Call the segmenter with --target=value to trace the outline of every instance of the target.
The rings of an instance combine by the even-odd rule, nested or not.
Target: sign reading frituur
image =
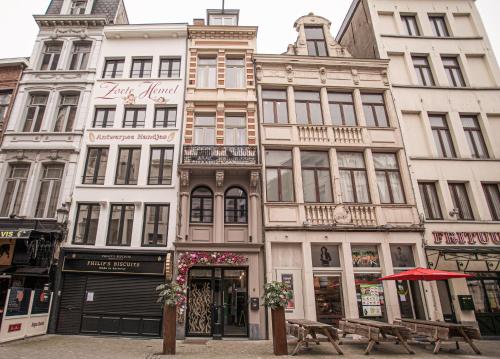
[[[96,86],[96,98],[102,100],[122,100],[127,105],[133,105],[137,102],[152,101],[157,104],[165,104],[169,102],[171,97],[177,94],[180,90],[180,85],[174,85],[170,82],[152,81],[133,82],[121,83],[123,82],[106,81]]]
[[[496,245],[500,245],[500,232],[433,232],[434,244],[440,245],[444,244],[451,245],[490,245],[488,244]]]

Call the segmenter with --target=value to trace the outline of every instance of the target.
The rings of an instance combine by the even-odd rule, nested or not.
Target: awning
[[[12,275],[33,276],[48,276],[49,272],[48,268],[42,267],[31,267],[26,266],[20,267],[18,266],[12,274]]]
[[[466,253],[489,254],[500,254],[500,247],[480,247],[476,246],[470,247],[459,247],[455,246],[451,247],[445,246],[428,246],[424,249],[438,251],[442,253]]]
[[[470,246],[466,247],[458,246],[427,246],[425,249],[428,263],[430,267],[436,269],[438,268],[447,270],[470,271],[500,271],[500,246]],[[449,267],[446,263],[455,263],[454,268]]]

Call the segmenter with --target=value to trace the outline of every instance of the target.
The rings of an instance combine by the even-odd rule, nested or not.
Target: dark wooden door
[[[57,330],[57,334],[76,334],[80,333],[83,304],[83,300],[86,286],[87,279],[87,275],[82,275],[66,273],[64,275],[62,293],[59,313],[58,317]]]

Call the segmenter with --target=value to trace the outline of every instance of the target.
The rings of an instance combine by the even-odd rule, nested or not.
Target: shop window
[[[213,194],[211,190],[207,187],[198,187],[192,191],[191,196],[191,202],[190,219],[191,223],[213,223]]]
[[[447,27],[446,20],[444,15],[430,15],[429,18],[432,28],[435,37],[450,37],[449,32]]]
[[[320,94],[317,92],[295,91],[295,98],[296,118],[298,124],[315,125],[323,125],[323,116],[321,108]]]
[[[429,115],[429,119],[436,147],[438,151],[438,156],[445,158],[455,158],[456,154],[453,143],[450,131],[448,125],[446,115],[434,114],[433,115]]]
[[[302,176],[304,199],[305,202],[319,203],[332,202],[332,189],[330,171],[330,166],[327,152],[305,151],[301,151],[301,158]]]
[[[54,132],[71,132],[74,126],[79,98],[79,94],[61,94],[57,118],[54,127]]]
[[[64,168],[64,164],[48,164],[43,167],[43,171],[35,215],[36,218],[54,218],[55,216],[57,207],[59,203],[59,197]]]
[[[87,67],[92,47],[92,43],[88,41],[79,41],[73,43],[73,46],[71,56],[71,60],[69,70],[83,70],[87,69]]]
[[[363,106],[366,123],[368,127],[389,127],[388,119],[383,94],[363,94],[361,95]]]
[[[380,267],[380,261],[378,253],[378,250],[376,246],[364,245],[354,245],[351,247],[352,251],[352,261],[354,267]]]
[[[345,317],[344,312],[344,305],[342,289],[342,281],[340,275],[314,275],[314,288],[317,320],[322,323],[333,325],[338,327],[340,320]]]
[[[124,65],[125,60],[123,58],[121,59],[106,59],[102,78],[122,78],[123,75]]]
[[[39,69],[43,71],[48,70],[52,71],[57,69],[58,65],[63,45],[63,43],[58,41],[56,42],[46,42],[43,49],[42,56],[42,61]]]
[[[25,120],[23,128],[23,132],[38,132],[40,131],[46,108],[48,98],[48,94],[31,94],[29,102],[27,108]]]
[[[405,35],[412,36],[420,36],[420,30],[418,24],[416,15],[402,15],[401,18],[405,32]]]
[[[142,58],[140,59],[133,59],[132,62],[131,70],[130,75],[131,78],[150,78],[152,73],[152,58]]]
[[[100,147],[89,147],[87,153],[87,157],[85,167],[85,172],[82,183],[85,184],[93,184],[100,185],[104,184],[106,170],[107,166],[108,158],[108,153],[109,149]]]
[[[176,107],[155,106],[154,128],[176,128],[177,109]]]
[[[12,94],[10,93],[12,92],[2,92],[4,93],[0,93],[0,125],[3,125],[3,123],[6,119],[7,114]]]
[[[266,185],[267,201],[274,202],[290,202],[294,201],[294,186],[293,169],[292,152],[290,151],[276,150],[270,151],[266,151]]]
[[[146,107],[134,107],[132,108],[125,108],[125,112],[123,122],[122,124],[123,128],[143,128],[145,125]]]
[[[7,217],[12,214],[19,214],[25,191],[28,176],[30,168],[30,164],[9,164],[9,175],[6,181],[5,192],[0,217]]]
[[[313,267],[335,267],[339,269],[340,265],[339,246],[335,245],[319,244],[312,244],[311,247],[311,251],[312,263]]]
[[[435,182],[419,182],[418,184],[421,197],[424,209],[424,213],[427,220],[438,220],[443,219],[441,208]]]
[[[226,88],[245,88],[245,58],[226,58],[226,79],[225,77]]]
[[[143,246],[167,246],[167,238],[170,206],[167,204],[145,204],[144,220],[143,241]]]
[[[396,154],[388,153],[374,153],[373,156],[380,199],[382,203],[391,203],[400,204],[405,203],[405,199],[403,187]]]
[[[489,158],[488,152],[486,146],[478,120],[477,116],[471,115],[462,115],[461,118],[462,123],[464,132],[469,145],[470,150],[473,158],[477,158],[482,159]]]
[[[215,114],[198,114],[195,116],[194,137],[194,145],[201,145],[210,146],[215,145]]]
[[[112,107],[108,107],[110,108],[96,108],[92,127],[97,128],[112,128],[114,124],[114,120],[116,109],[117,108]]]
[[[490,211],[493,220],[500,221],[500,183],[483,183],[483,187],[484,191]]]
[[[108,246],[130,246],[131,241],[135,208],[133,204],[112,204],[111,206],[109,224],[108,228],[107,243]]]
[[[284,124],[288,123],[287,94],[285,90],[263,90],[262,93],[264,123]]]
[[[198,58],[197,71],[197,88],[216,88],[217,66],[217,60],[216,55],[212,57],[202,57]]]
[[[393,267],[402,268],[411,267],[415,267],[415,263],[413,253],[413,249],[411,245],[406,245],[400,244],[402,245],[391,245],[390,248]]]
[[[434,86],[435,84],[434,78],[432,72],[429,61],[427,56],[421,56],[414,55],[412,58],[413,64],[417,77],[419,85],[424,86]]]
[[[453,203],[457,219],[462,220],[474,220],[474,216],[472,210],[466,186],[466,183],[449,183],[449,188]]]
[[[352,93],[330,93],[328,94],[330,113],[332,122],[334,126],[357,126],[357,120],[355,110],[353,97]]]
[[[244,224],[248,223],[248,200],[246,192],[242,189],[238,187],[232,187],[227,190],[225,194],[225,224]]]
[[[159,77],[162,78],[179,78],[180,76],[181,59],[179,58],[161,58],[160,60]]]
[[[148,179],[148,185],[170,185],[172,182],[172,177],[173,159],[174,149],[171,147],[166,147],[164,148],[152,148],[151,150],[150,165]]]
[[[343,202],[348,203],[370,203],[370,199],[367,176],[363,154],[355,152],[338,152],[337,157],[340,175],[340,180]]]
[[[307,44],[308,54],[310,56],[328,56],[327,47],[325,36],[323,29],[323,27],[317,26],[305,26],[304,30]]]
[[[363,319],[370,319],[383,321],[387,321],[387,317],[383,284],[377,279],[380,278],[380,273],[373,274],[355,273],[354,276],[356,289],[356,293],[359,313],[359,317]]]
[[[445,72],[448,78],[449,85],[453,87],[464,87],[466,86],[465,82],[459,62],[457,57],[449,56],[443,56],[442,60]]]
[[[138,180],[139,167],[140,165],[141,148],[120,148],[119,151],[117,168],[115,184],[120,185],[136,185]]]
[[[75,226],[73,240],[73,244],[94,245],[97,234],[97,228],[99,219],[100,211],[100,205],[97,203],[79,203],[77,209],[76,221]]]
[[[245,115],[239,115],[233,114],[225,117],[225,129],[224,136],[225,144],[229,146],[243,146],[247,145],[247,127]]]

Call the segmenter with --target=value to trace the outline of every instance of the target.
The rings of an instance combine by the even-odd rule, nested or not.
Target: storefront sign
[[[149,100],[154,102],[157,104],[163,104],[168,103],[170,97],[174,95],[179,91],[180,85],[174,85],[170,82],[150,81],[145,81],[137,83],[133,82],[124,83],[120,82],[107,81],[102,83],[98,86],[96,86],[96,98],[103,100],[113,100],[120,99],[127,105],[132,105],[139,101]]]
[[[14,254],[15,240],[13,239],[0,239],[0,266],[10,266],[12,262],[12,259]]]
[[[282,273],[281,276],[281,282],[287,284],[290,289],[292,293],[292,297],[288,302],[286,309],[289,310],[294,310],[295,308],[295,300],[293,290],[294,289],[293,282],[293,274],[289,273]]]
[[[28,239],[30,238],[31,230],[20,229],[18,230],[0,230],[0,239]]]
[[[115,142],[120,143],[128,141],[154,142],[171,143],[174,139],[177,133],[173,131],[167,132],[139,133],[107,134],[104,134],[88,131],[88,141],[91,143],[113,143]]]
[[[149,255],[145,256],[135,255],[94,254],[73,253],[65,256],[64,260],[63,271],[80,272],[93,272],[125,274],[160,275],[164,275],[165,261],[165,255]]]
[[[443,244],[454,245],[500,245],[500,232],[433,232],[434,243],[439,245]]]
[[[8,331],[9,333],[12,332],[20,331],[22,326],[22,324],[21,323],[18,323],[14,324],[10,324],[8,328]]]

